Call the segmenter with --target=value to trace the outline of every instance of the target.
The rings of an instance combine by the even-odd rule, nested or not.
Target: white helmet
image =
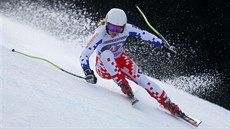
[[[112,9],[107,13],[106,18],[106,22],[108,22],[114,25],[120,26],[124,26],[127,22],[127,17],[125,13],[122,9],[114,8]]]

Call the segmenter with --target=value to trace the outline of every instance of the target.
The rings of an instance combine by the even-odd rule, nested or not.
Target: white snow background
[[[131,82],[130,83],[136,95],[140,102],[133,107],[128,99],[121,92],[119,87],[111,81],[102,79],[98,76],[98,83],[95,85],[87,83],[86,81],[67,74],[59,70],[46,62],[40,60],[29,58],[10,51],[13,49],[35,56],[47,59],[66,70],[74,73],[83,76],[79,61],[79,56],[83,48],[80,44],[78,45],[61,41],[43,31],[35,29],[9,19],[0,15],[0,63],[1,61],[0,88],[0,128],[3,129],[168,129],[189,129],[194,128],[189,125],[175,118],[160,110],[157,101],[150,97],[144,89]],[[170,85],[155,79],[151,79],[156,83],[160,84],[173,101],[179,105],[184,112],[198,119],[203,121],[198,129],[230,129],[230,112],[219,106],[189,94]],[[94,62],[94,55],[90,61]],[[93,69],[95,63],[91,63]]]

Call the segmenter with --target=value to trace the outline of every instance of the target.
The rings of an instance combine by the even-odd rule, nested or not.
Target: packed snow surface
[[[42,31],[21,24],[0,15],[0,45],[1,49],[0,54],[0,69],[1,91],[0,108],[0,128],[5,129],[36,129],[40,128],[45,129],[55,128],[64,129],[72,128],[81,129],[100,128],[109,129],[159,129],[172,128],[189,129],[194,128],[189,125],[160,110],[158,102],[150,97],[145,90],[134,83],[130,82],[136,96],[141,101],[133,107],[126,96],[122,94],[119,87],[111,80],[104,80],[98,77],[98,83],[95,85],[87,83],[85,80],[77,78],[61,71],[48,63],[43,61],[27,57],[11,51],[13,49],[31,55],[47,59],[66,70],[79,75],[84,76],[79,63],[79,56],[83,48],[80,44],[65,42],[59,40]],[[226,109],[177,89],[171,85],[152,78],[152,80],[161,86],[175,103],[177,103],[184,112],[204,122],[197,128],[204,129],[230,129],[230,112]],[[92,68],[94,68],[94,56],[92,56],[91,61]]]

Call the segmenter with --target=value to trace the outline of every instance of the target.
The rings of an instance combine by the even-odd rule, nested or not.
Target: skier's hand
[[[84,71],[86,78],[85,76],[85,80],[89,83],[96,84],[97,83],[97,79],[95,75],[94,74],[93,70],[89,69],[87,69]]]
[[[173,46],[165,47],[165,46],[161,49],[166,52],[167,52],[168,57],[175,57],[177,54],[176,49],[177,48]]]
[[[168,50],[170,50],[168,52],[168,56],[171,57],[175,57],[177,55],[176,48],[177,47],[171,46],[170,46]]]

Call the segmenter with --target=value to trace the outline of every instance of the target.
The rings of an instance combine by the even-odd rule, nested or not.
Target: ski
[[[188,115],[181,111],[180,111],[176,114],[174,115],[169,112],[169,111],[164,108],[165,107],[160,106],[160,108],[171,116],[175,117],[181,120],[194,127],[198,127],[202,122],[202,121]]]
[[[136,103],[140,101],[136,98],[134,96],[133,98],[129,98],[131,102],[132,105],[136,104]]]
[[[130,93],[126,94],[128,98],[129,98],[132,105],[136,104],[136,103],[140,101],[134,96],[133,92],[128,92]]]
[[[181,111],[179,113],[174,116],[179,117],[177,118],[181,119],[186,122],[195,127],[198,127],[202,122],[203,121],[194,118],[188,115],[187,115]]]

